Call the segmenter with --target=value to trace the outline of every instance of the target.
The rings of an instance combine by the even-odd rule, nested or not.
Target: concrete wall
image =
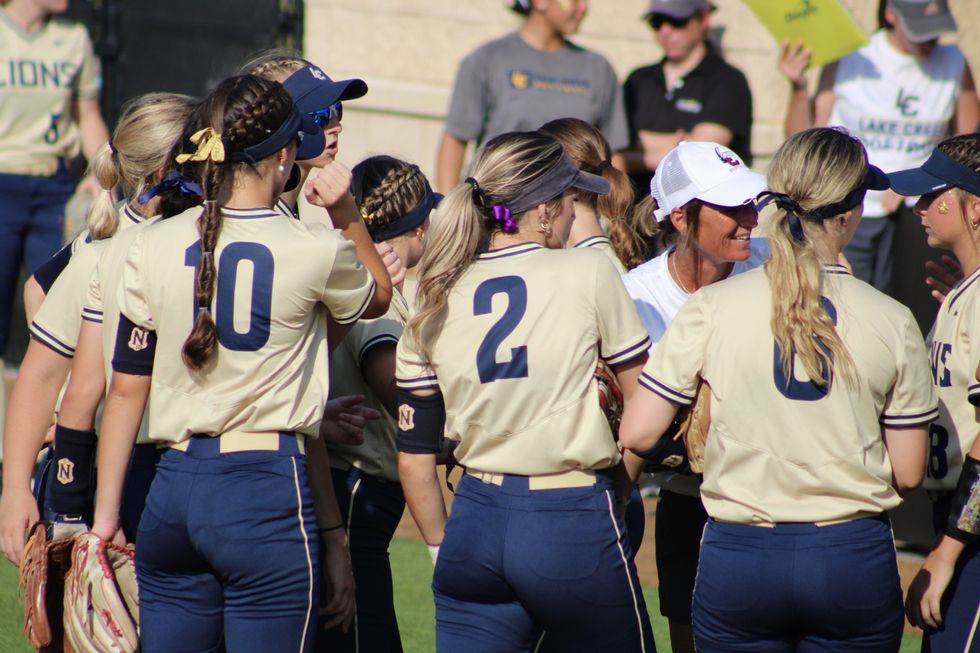
[[[520,19],[505,8],[503,0],[306,0],[305,50],[307,57],[324,67],[335,78],[359,76],[370,84],[369,95],[346,105],[340,159],[350,165],[374,153],[387,153],[416,162],[431,176],[434,171],[435,152],[459,59],[485,41],[517,28]],[[726,58],[746,73],[754,95],[754,144],[757,168],[762,169],[782,140],[782,124],[789,86],[777,69],[777,44],[741,0],[714,0],[718,9],[712,17]],[[622,79],[635,68],[659,59],[662,55],[648,26],[640,19],[648,0],[593,0],[579,35],[573,40],[606,56]],[[962,30],[955,36],[976,70],[980,69],[980,3],[975,0],[950,0]],[[869,33],[875,28],[877,0],[841,0]]]

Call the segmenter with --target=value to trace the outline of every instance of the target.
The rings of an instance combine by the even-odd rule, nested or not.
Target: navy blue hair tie
[[[794,240],[802,242],[805,238],[805,234],[798,214],[803,212],[802,207],[794,200],[786,194],[770,191],[766,191],[759,197],[764,197],[756,205],[757,210],[760,211],[767,205],[772,202],[779,208],[785,211],[790,232]]]
[[[144,204],[154,197],[171,189],[178,188],[182,194],[191,196],[195,195],[199,196],[203,196],[203,189],[199,184],[175,171],[171,171],[161,182],[143,193],[138,197],[137,201],[140,205]]]

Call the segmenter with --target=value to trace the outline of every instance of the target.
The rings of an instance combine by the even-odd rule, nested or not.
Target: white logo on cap
[[[937,14],[941,11],[937,3],[933,2],[926,6],[923,12],[923,16],[929,16]]]
[[[326,81],[327,79],[326,75],[320,70],[316,68],[310,68],[312,76],[321,81]]]

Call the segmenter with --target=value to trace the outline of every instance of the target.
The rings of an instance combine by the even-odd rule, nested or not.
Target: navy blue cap
[[[334,81],[317,66],[311,65],[302,68],[294,73],[282,83],[292,97],[299,111],[305,114],[325,109],[339,101],[349,100],[359,98],[365,95],[368,89],[367,85],[362,79],[353,79]]]
[[[905,170],[888,174],[893,190],[900,195],[913,196],[926,194],[954,187],[960,188],[976,195],[980,195],[980,174],[950,157],[938,149],[935,149],[925,163],[919,168]]]

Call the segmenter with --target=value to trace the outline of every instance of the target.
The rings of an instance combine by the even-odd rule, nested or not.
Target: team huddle
[[[655,531],[661,606],[677,651],[899,651],[905,619],[927,630],[924,651],[980,651],[980,444],[977,440],[980,364],[975,329],[980,308],[980,135],[943,139],[919,168],[885,172],[870,163],[863,143],[842,128],[810,127],[785,140],[763,177],[723,144],[689,139],[669,148],[639,198],[601,130],[578,118],[563,118],[487,139],[461,181],[442,196],[416,164],[381,154],[348,167],[337,161],[344,105],[369,92],[362,79],[334,80],[312,62],[275,52],[249,62],[202,98],[156,92],[133,98],[89,165],[102,190],[89,211],[86,229],[34,272],[25,291],[31,340],[9,403],[0,512],[0,549],[20,567],[28,596],[25,632],[39,651],[402,651],[387,547],[407,506],[432,556],[437,651],[655,651],[653,632],[634,563],[646,525],[637,482],[651,472],[662,489]],[[854,277],[842,252],[860,225],[866,193],[889,190],[913,199],[931,247],[950,250],[958,262],[927,340],[907,307]],[[930,490],[938,540],[904,598],[888,512],[920,484]],[[463,468],[447,511],[438,467]]]

